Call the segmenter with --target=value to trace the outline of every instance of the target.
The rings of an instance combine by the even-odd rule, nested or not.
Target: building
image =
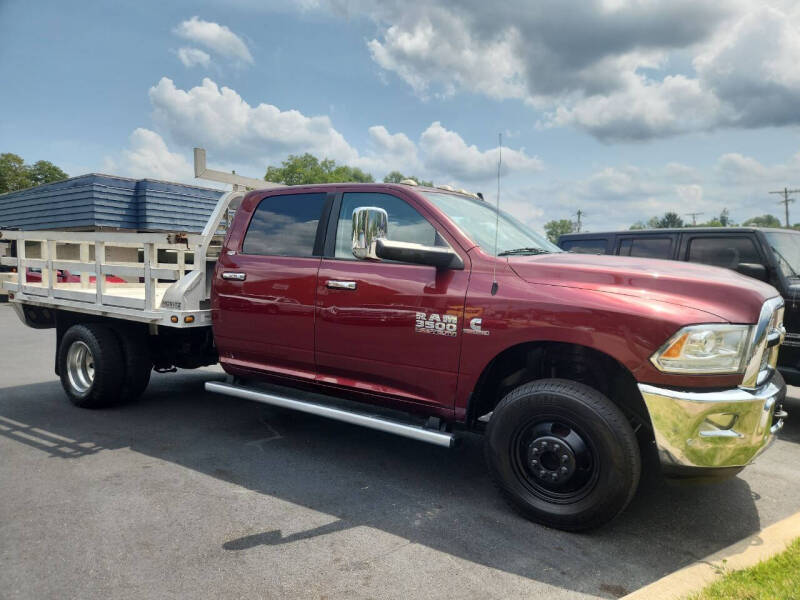
[[[51,229],[81,231],[113,230],[124,231],[159,231],[200,232],[224,191],[217,189],[149,179],[136,179],[93,173],[52,183],[0,195],[0,228],[35,230]]]

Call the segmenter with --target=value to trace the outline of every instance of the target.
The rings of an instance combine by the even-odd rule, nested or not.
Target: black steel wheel
[[[495,408],[486,430],[485,453],[492,477],[509,502],[531,520],[556,528],[575,531],[597,527],[611,520],[627,506],[637,487],[641,468],[638,444],[631,426],[617,406],[597,391],[583,384],[566,380],[548,379],[525,384],[512,391]]]

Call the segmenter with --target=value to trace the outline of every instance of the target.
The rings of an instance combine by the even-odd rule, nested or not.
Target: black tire
[[[524,384],[511,391],[496,407],[487,425],[484,448],[490,474],[508,502],[530,520],[558,529],[576,531],[596,528],[612,520],[627,506],[636,491],[641,471],[641,461],[638,444],[632,428],[620,409],[601,393],[586,385],[567,380],[547,379]]]
[[[119,340],[123,356],[125,374],[120,395],[121,400],[125,402],[132,401],[140,397],[148,386],[153,366],[150,356],[146,336],[138,330],[120,327],[114,329]]]
[[[75,324],[67,330],[62,339],[57,355],[61,383],[70,401],[75,405],[82,408],[101,408],[117,403],[121,398],[121,390],[125,373],[123,356],[120,342],[111,328],[101,323]],[[90,367],[91,376],[81,378],[80,374],[84,369],[76,367],[71,369],[68,362],[73,358],[82,354],[80,361]],[[86,349],[91,354],[85,355]]]

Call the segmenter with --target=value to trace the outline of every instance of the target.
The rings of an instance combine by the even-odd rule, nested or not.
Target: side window
[[[335,251],[335,258],[354,258],[352,252],[352,215],[354,210],[359,207],[372,206],[384,209],[387,213],[388,219],[388,240],[416,243],[431,246],[447,244],[438,236],[434,227],[418,212],[406,202],[400,198],[392,195],[380,193],[358,193],[344,193],[338,220]]]
[[[618,254],[621,256],[625,256],[666,259],[672,258],[672,239],[668,237],[641,237],[639,238],[629,238],[623,239],[620,243]]]
[[[763,264],[763,260],[759,254],[752,240],[746,237],[729,237],[709,237],[705,238],[697,237],[691,239],[688,252],[688,261],[735,269],[742,263]]]
[[[326,197],[324,193],[314,194],[289,194],[264,198],[257,207],[252,217],[242,245],[242,254],[305,257],[312,256],[318,227]]]
[[[584,254],[605,254],[607,246],[607,239],[578,239],[576,240],[565,240],[561,245],[562,249],[569,252]]]

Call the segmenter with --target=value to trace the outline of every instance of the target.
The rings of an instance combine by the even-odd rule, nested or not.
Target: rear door
[[[430,220],[402,197],[385,193],[345,192],[334,203],[325,254],[320,267],[317,291],[316,351],[318,380],[323,383],[393,398],[397,400],[452,409],[456,390],[464,303],[469,276],[467,255]],[[364,206],[383,208],[388,214],[388,239],[432,245],[450,244],[462,258],[467,268],[460,270],[438,270],[434,267],[385,261],[375,262],[355,259],[351,250],[353,209]]]
[[[214,335],[222,363],[239,369],[272,373],[306,379],[314,379],[314,308],[317,276],[322,254],[322,236],[319,225],[328,200],[326,193],[287,193],[263,198],[254,211],[241,241],[221,254],[215,273],[213,304]]]

